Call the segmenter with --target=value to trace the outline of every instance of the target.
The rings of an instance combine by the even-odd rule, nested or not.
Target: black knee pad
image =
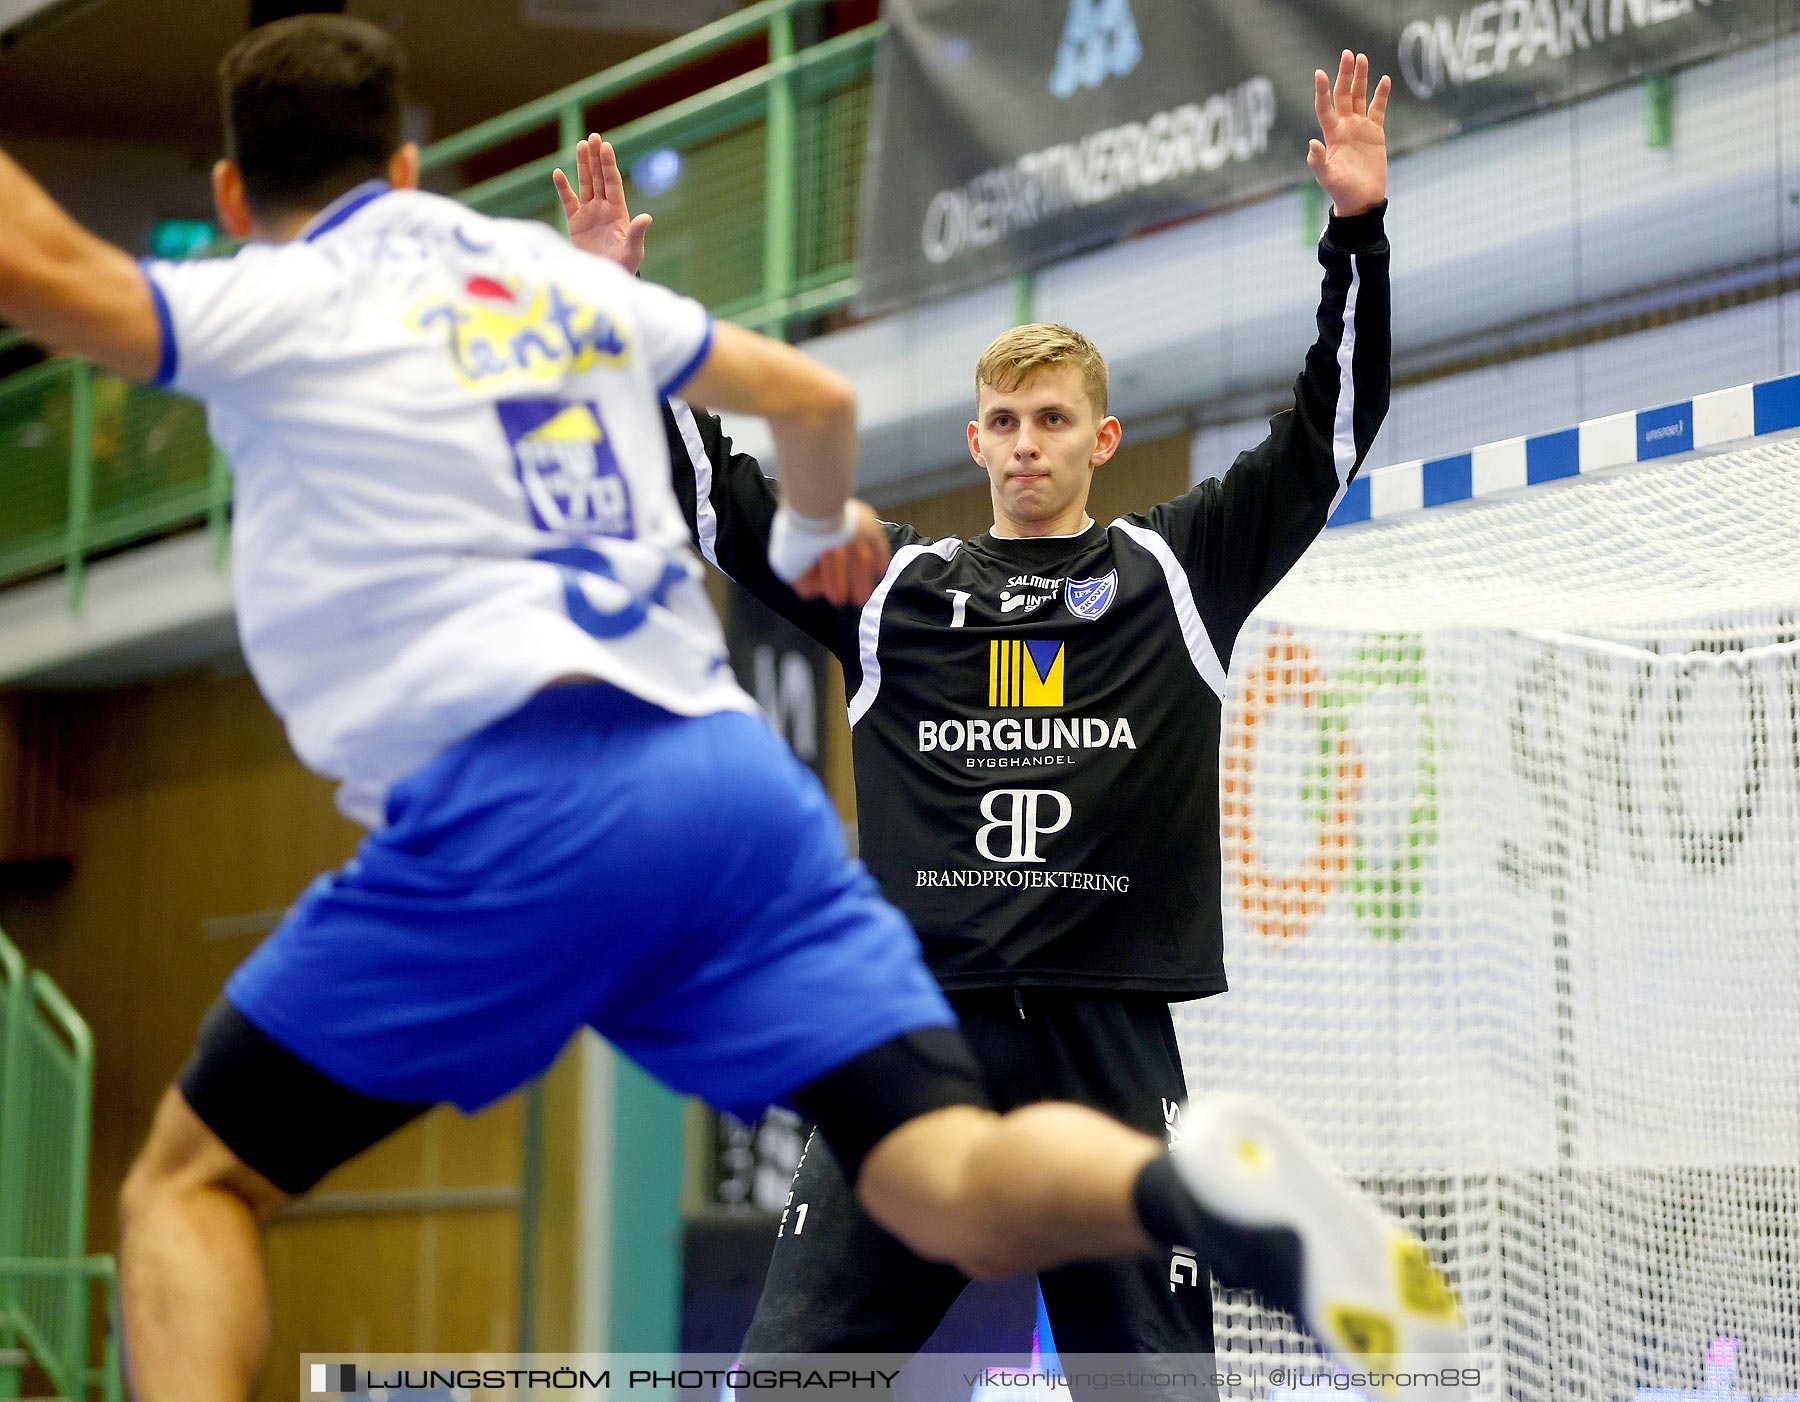
[[[959,1028],[929,1027],[911,1032],[877,1046],[803,1086],[790,1098],[794,1109],[813,1122],[830,1145],[848,1183],[854,1188],[864,1159],[878,1142],[900,1126],[931,1111],[962,1105],[991,1109],[976,1062]]]
[[[200,1120],[241,1160],[289,1195],[305,1193],[329,1172],[421,1115],[430,1106],[378,1099],[351,1090],[281,1046],[221,997],[205,1016],[195,1048],[177,1079],[180,1092]]]

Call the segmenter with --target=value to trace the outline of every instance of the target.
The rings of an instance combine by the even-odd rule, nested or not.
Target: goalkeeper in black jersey
[[[1122,428],[1107,412],[1107,366],[1087,339],[1063,326],[1029,325],[1002,334],[978,361],[968,449],[991,483],[993,526],[973,536],[936,539],[865,513],[857,529],[886,533],[893,559],[862,609],[803,599],[771,572],[766,553],[778,499],[755,459],[735,452],[712,414],[675,401],[664,414],[677,490],[702,553],[726,574],[832,650],[844,668],[852,729],[861,855],[887,895],[915,924],[931,969],[949,993],[999,1109],[1050,1098],[1087,1103],[1174,1142],[1186,1091],[1168,1004],[1223,992],[1218,776],[1221,702],[1234,641],[1249,613],[1317,537],[1372,445],[1389,403],[1389,248],[1384,234],[1385,148],[1378,120],[1314,145],[1308,159],[1335,206],[1318,251],[1324,272],[1317,327],[1289,408],[1225,476],[1147,510],[1102,523],[1086,514],[1092,476],[1117,450]],[[954,1268],[919,1260],[862,1213],[828,1150],[815,1136],[803,1159],[745,1354],[918,1349],[967,1282]],[[1065,1266],[1040,1278],[1056,1342],[1063,1352],[1212,1353],[1209,1281],[1193,1254],[1166,1257]],[[641,257],[645,215],[632,222],[619,200],[610,235]],[[597,214],[563,186],[573,236]],[[1318,75],[1321,124],[1331,99]]]

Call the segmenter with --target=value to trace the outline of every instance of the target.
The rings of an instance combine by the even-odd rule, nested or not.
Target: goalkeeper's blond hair
[[[1080,333],[1060,324],[1036,323],[1015,327],[996,338],[981,355],[974,370],[977,398],[982,387],[1009,393],[1042,371],[1067,365],[1077,368],[1098,417],[1106,417],[1109,377],[1106,362],[1092,342]]]

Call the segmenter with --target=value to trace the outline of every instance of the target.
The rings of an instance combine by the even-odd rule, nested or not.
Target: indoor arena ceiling
[[[71,0],[0,51],[0,136],[189,142],[208,151],[217,143],[213,71],[222,52],[247,30],[248,0]],[[616,63],[737,6],[733,0],[351,0],[345,12],[382,23],[398,34],[412,58],[412,98],[429,111],[431,135],[447,134]]]

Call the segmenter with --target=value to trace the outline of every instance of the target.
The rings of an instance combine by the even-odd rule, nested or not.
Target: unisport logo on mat
[[[996,709],[1059,707],[1064,706],[1066,643],[1057,640],[1024,639],[1020,640],[995,640],[990,643],[988,705]]]

